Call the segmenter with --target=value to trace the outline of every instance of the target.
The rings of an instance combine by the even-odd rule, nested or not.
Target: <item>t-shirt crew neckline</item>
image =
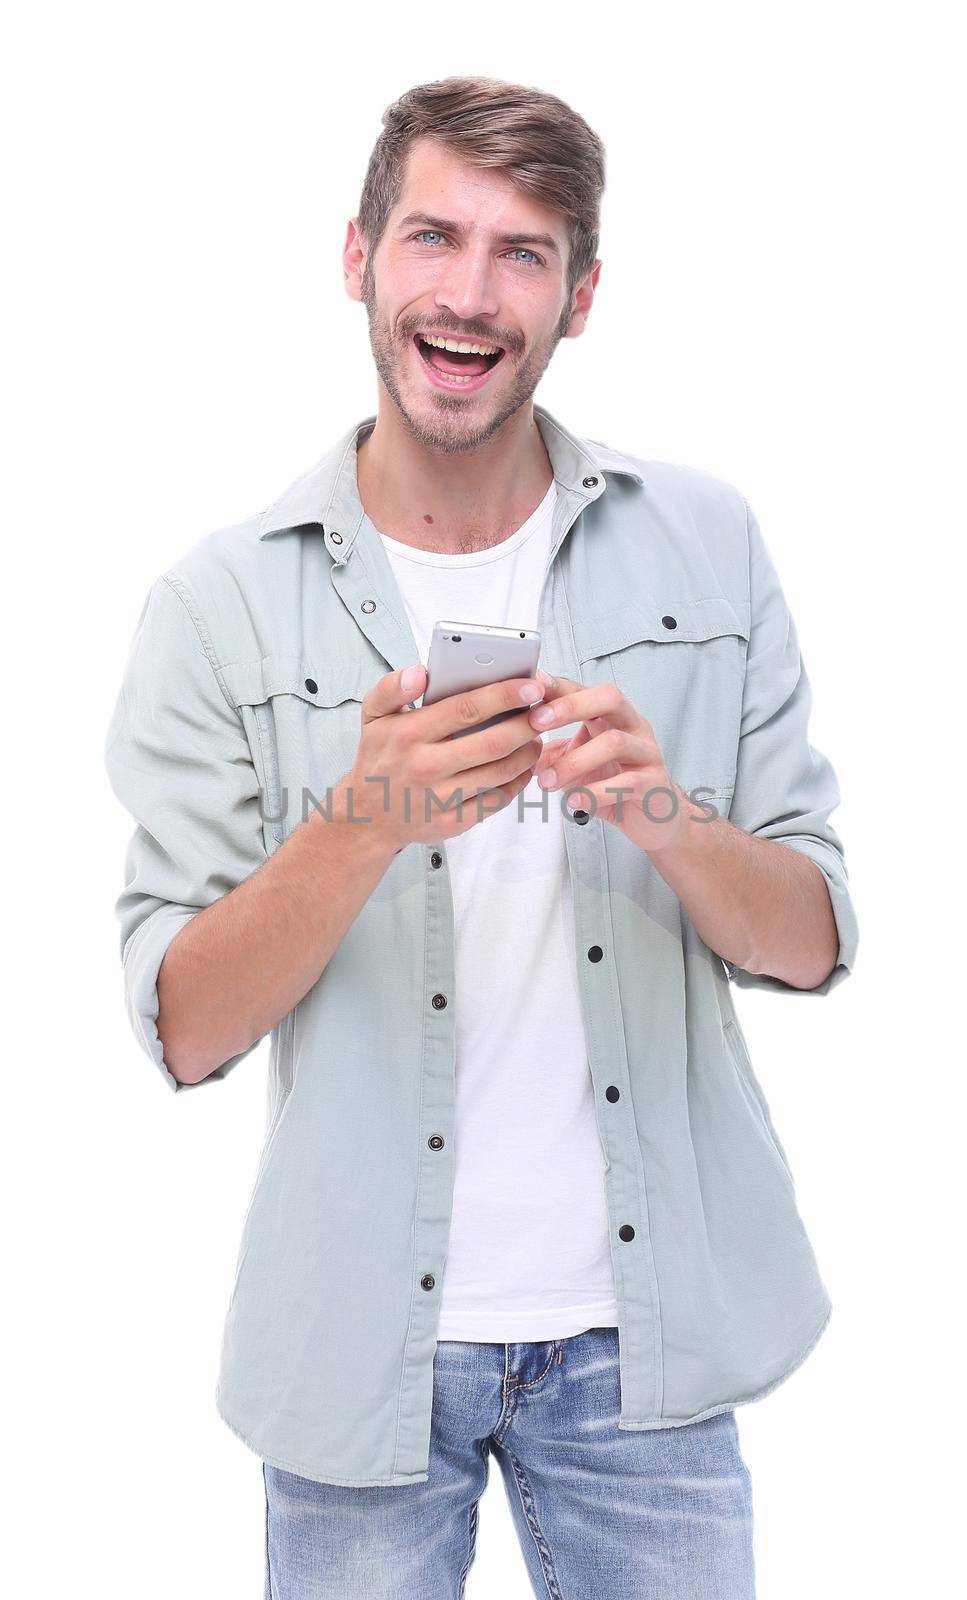
[[[440,552],[411,546],[383,533],[371,523],[388,550],[395,556],[425,565],[463,568],[483,565],[508,555],[519,549],[543,521],[555,492],[556,482],[553,478],[545,496],[521,526],[505,539],[484,550],[458,553]]]

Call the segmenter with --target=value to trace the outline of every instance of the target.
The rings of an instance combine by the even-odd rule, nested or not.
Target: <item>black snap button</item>
[[[590,815],[588,811],[582,809],[578,809],[571,812],[573,820],[580,825],[584,825],[589,821]]]
[[[603,956],[603,951],[600,946],[594,945],[587,952],[589,960],[595,963],[599,962]]]
[[[432,868],[439,868],[442,864],[444,859],[441,853],[437,851],[433,851],[430,857],[430,863]]]
[[[434,1008],[440,1010],[444,1009],[447,1005],[447,997],[441,993],[433,995],[431,1003]]]
[[[606,1098],[611,1103],[617,1102],[620,1096],[620,1092],[617,1086],[609,1085],[605,1092]]]
[[[431,1149],[437,1150],[444,1147],[444,1140],[442,1136],[434,1135],[428,1139],[428,1144]]]
[[[376,608],[376,601],[369,599],[361,603],[361,610],[365,613],[372,613]]]
[[[433,1275],[429,1274],[425,1274],[421,1279],[421,1287],[425,1290],[431,1290],[435,1285],[435,1279]]]
[[[342,535],[337,532],[333,532],[329,535],[333,543],[340,544],[343,542]]]
[[[629,1241],[635,1237],[635,1231],[634,1227],[628,1224],[624,1224],[618,1230],[620,1238],[624,1241]]]
[[[676,618],[670,615],[666,615],[661,618],[662,626],[670,630],[677,628],[677,622]]]
[[[582,481],[584,487],[595,487],[598,482],[598,478],[595,476],[584,477]]]
[[[316,681],[310,677],[305,680],[305,688],[309,693],[314,694],[318,692],[318,686]]]

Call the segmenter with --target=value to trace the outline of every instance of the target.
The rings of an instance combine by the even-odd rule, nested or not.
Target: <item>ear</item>
[[[565,336],[571,338],[579,336],[586,328],[602,264],[600,258],[576,287],[574,294],[571,315]]]
[[[367,254],[365,239],[358,227],[358,217],[349,219],[343,254],[344,279],[347,293],[351,299],[361,302],[363,298],[362,291],[362,277]]]

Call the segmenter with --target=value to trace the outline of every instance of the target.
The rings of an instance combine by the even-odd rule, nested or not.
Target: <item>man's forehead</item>
[[[433,141],[419,140],[411,148],[403,189],[389,223],[396,231],[414,225],[431,226],[468,235],[480,232],[491,233],[508,242],[526,238],[564,254],[568,239],[559,213],[522,192],[505,174],[467,164],[447,150],[419,148],[433,145]],[[466,188],[487,192],[497,203],[485,220],[480,217],[478,204],[467,206]],[[449,166],[452,182],[441,181],[440,164]]]

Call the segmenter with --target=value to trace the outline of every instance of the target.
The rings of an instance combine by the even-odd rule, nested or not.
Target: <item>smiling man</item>
[[[754,1594],[751,1489],[734,1410],[769,1393],[802,1362],[826,1326],[831,1306],[797,1208],[792,1176],[732,1005],[732,985],[825,995],[852,970],[858,937],[841,845],[828,820],[839,798],[831,764],[807,742],[810,693],[792,620],[754,515],[738,490],[699,471],[640,458],[571,433],[532,397],[560,341],[585,332],[596,287],[604,149],[584,120],[554,95],[483,78],[417,86],[387,110],[343,252],[347,292],[367,308],[379,410],[353,426],[265,512],[196,542],[149,589],[106,743],[111,781],[136,822],[118,909],[128,1008],[139,1041],[176,1093],[221,1081],[270,1034],[267,1125],[225,1326],[216,1404],[226,1423],[261,1458],[265,1489],[267,1597],[462,1595],[491,1454],[502,1472],[535,1594],[741,1600]],[[431,628],[441,618],[541,632],[541,672],[422,705]]]

